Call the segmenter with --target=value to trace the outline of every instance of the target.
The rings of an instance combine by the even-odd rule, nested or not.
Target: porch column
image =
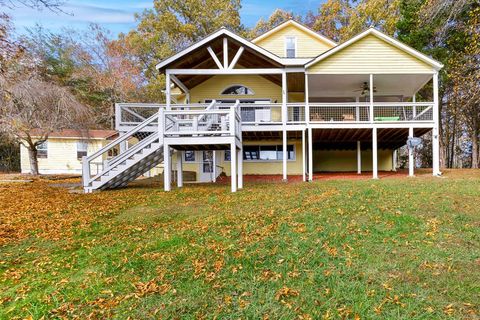
[[[305,93],[304,91],[305,98],[304,96],[305,104],[305,113],[304,111],[305,117],[305,122],[308,124],[310,120],[310,116],[309,101],[309,97],[308,78],[308,74],[305,73]]]
[[[164,142],[164,173],[163,171],[164,177],[164,190],[166,191],[170,191],[171,189],[171,162],[170,149],[169,145]]]
[[[286,72],[284,69],[282,72],[282,112],[283,134],[283,180],[287,182],[287,161],[288,157],[287,144],[287,135],[286,126],[288,117],[287,102],[288,97],[287,96],[287,77]]]
[[[166,89],[165,91],[166,95],[166,110],[171,110],[171,86],[170,75],[169,70],[166,70],[165,79],[166,85]]]
[[[216,169],[216,152],[214,149],[212,152],[212,175],[213,173],[212,181],[215,182],[216,182],[216,176],[217,178]]]
[[[230,151],[231,157],[231,190],[232,192],[236,192],[237,190],[237,152],[235,143],[231,143],[231,153]]]
[[[374,93],[373,86],[373,74],[370,74],[369,86],[370,92],[369,100],[370,104],[369,115],[370,113],[370,122],[374,122],[374,107],[373,102],[374,104],[373,97],[373,91]]]
[[[177,187],[183,187],[183,151],[178,150],[177,153]]]
[[[305,139],[305,130],[302,130],[302,176],[304,183],[306,180],[306,156]]]
[[[357,174],[361,174],[361,143],[360,141],[357,141]]]
[[[284,127],[283,134],[283,181],[287,181],[287,161],[288,157],[287,144],[287,132],[285,128]]]
[[[309,175],[308,180],[311,181],[313,180],[313,145],[312,128],[308,128],[308,173]]]
[[[414,175],[414,148],[412,148],[408,147],[408,153],[409,171],[409,177],[413,177]],[[414,137],[414,132],[413,127],[410,127],[409,130],[409,139]]]
[[[440,168],[440,157],[439,134],[439,110],[438,87],[438,72],[435,72],[433,76],[433,100],[434,104],[433,107],[433,114],[434,126],[432,132],[432,162],[433,176],[437,176],[441,175]]]
[[[243,145],[238,151],[238,160],[237,158],[238,164],[238,189],[242,189],[243,187]]]
[[[372,158],[373,156],[372,163],[373,179],[378,179],[378,158],[377,139],[377,129],[375,126],[372,130]]]
[[[396,167],[397,169],[397,149],[395,149],[394,151],[393,149],[392,160],[392,171],[396,171],[395,172],[397,171]]]

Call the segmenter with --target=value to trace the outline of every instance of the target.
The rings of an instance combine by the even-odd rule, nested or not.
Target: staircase
[[[132,181],[159,164],[163,161],[163,146],[158,132],[147,132],[141,131],[147,127],[158,123],[158,113],[153,115],[127,133],[119,137],[92,155],[82,159],[83,171],[83,185],[85,192],[91,192],[94,190],[101,190],[126,186],[128,182]],[[129,141],[129,148],[125,151],[122,145],[125,145]]]
[[[164,161],[164,140],[173,137],[180,137],[182,144],[188,144],[191,137],[208,137],[214,144],[214,139],[220,135],[231,135],[230,131],[221,131],[229,129],[230,118],[238,122],[238,103],[231,107],[231,111],[219,110],[215,100],[204,110],[190,111],[181,110],[173,111],[166,111],[162,108],[157,112],[95,153],[82,159],[83,183],[84,190],[88,193],[97,190],[111,189],[125,186]],[[237,113],[233,112],[237,107]],[[128,142],[128,149],[125,147]]]

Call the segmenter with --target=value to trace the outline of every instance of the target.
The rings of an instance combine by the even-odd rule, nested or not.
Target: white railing
[[[165,110],[161,109],[159,112],[159,132],[163,132],[164,137],[203,136],[232,136],[241,137],[241,118],[239,108],[239,102],[229,107],[221,106],[220,108],[214,107],[215,101],[205,110]]]
[[[372,110],[369,102],[355,103],[309,103],[308,111],[304,102],[288,103],[286,112],[287,124],[303,124],[307,122],[316,123],[342,123],[349,122],[353,123],[364,122],[404,122],[413,121],[418,122],[433,121],[433,102],[419,102],[415,103],[401,102],[375,102]],[[257,125],[282,125],[282,104],[276,103],[265,103],[237,103],[242,124],[246,126]],[[161,109],[165,110],[165,105],[145,104],[117,104],[117,130],[124,131],[143,122],[145,118]],[[214,100],[212,103],[198,104],[172,104],[170,115],[175,115],[177,120],[184,119],[185,123],[178,123],[178,130],[183,130],[181,128],[192,124],[193,115],[188,112],[199,112],[216,110],[228,110],[235,104],[215,104]],[[153,132],[157,130],[155,121],[145,128]],[[198,125],[202,126],[207,123],[200,116]],[[217,122],[221,119],[213,119],[215,115],[209,115],[209,121]]]
[[[158,121],[158,112],[152,115],[134,128],[128,132],[120,136],[93,154],[82,158],[82,175],[84,187],[88,187],[92,182],[107,172],[117,164],[122,162],[141,150],[147,145],[158,139],[158,134],[156,133],[141,131],[147,126],[149,126]],[[101,168],[99,168],[99,163],[102,163]]]

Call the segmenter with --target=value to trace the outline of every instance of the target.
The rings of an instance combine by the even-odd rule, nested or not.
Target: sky
[[[121,32],[127,32],[136,26],[134,15],[136,13],[140,13],[145,9],[153,7],[153,0],[99,0],[95,1],[91,0],[66,0],[62,8],[66,13],[55,13],[45,9],[40,11],[19,5],[13,8],[1,8],[13,18],[14,24],[18,33],[25,33],[26,29],[39,24],[48,29],[55,31],[61,30],[64,27],[79,29],[85,29],[91,23],[97,23],[110,30],[114,36]],[[267,18],[277,8],[279,8],[299,14],[305,14],[309,9],[316,10],[321,0],[242,0],[241,18],[244,25],[251,27],[255,25],[256,21],[262,17]]]

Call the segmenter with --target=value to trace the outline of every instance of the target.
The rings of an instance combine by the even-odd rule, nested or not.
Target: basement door
[[[198,181],[201,182],[209,182],[213,181],[213,151],[209,150],[205,151],[199,151],[201,157],[199,158],[201,159],[200,164]]]

